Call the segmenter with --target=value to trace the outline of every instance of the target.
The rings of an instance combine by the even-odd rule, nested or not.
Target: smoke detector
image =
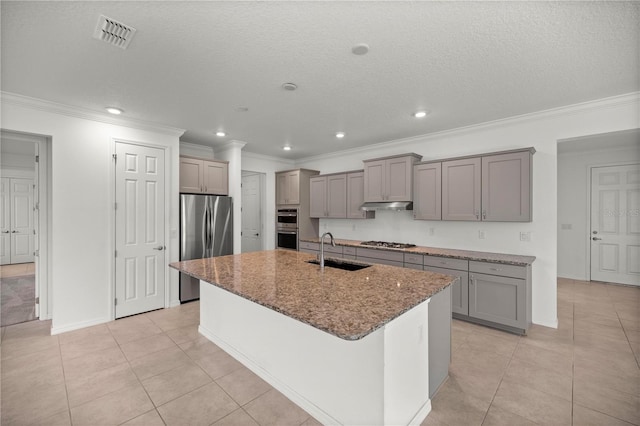
[[[294,83],[289,82],[282,84],[282,88],[288,91],[294,91],[296,90],[298,86]]]
[[[123,49],[127,48],[136,32],[135,28],[126,25],[105,16],[101,15],[96,26],[93,37]]]

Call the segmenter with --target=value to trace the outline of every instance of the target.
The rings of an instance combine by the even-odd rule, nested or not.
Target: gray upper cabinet
[[[228,162],[224,161],[200,159],[194,157],[180,156],[179,182],[179,188],[181,193],[196,193],[222,195],[228,195]]]
[[[291,170],[293,171],[288,171],[276,173],[276,204],[280,205],[293,204],[300,204],[300,170]]]
[[[378,159],[364,161],[364,202],[412,201],[413,197],[413,164],[422,158],[416,154],[409,154],[400,156]]]
[[[476,157],[442,162],[442,220],[480,221],[481,199],[481,157]]]
[[[340,174],[321,176],[315,176],[310,179],[310,217],[319,218],[346,218],[347,212],[347,174]]]
[[[482,157],[482,221],[505,221],[522,222],[531,221],[532,216],[531,211],[531,183],[530,175],[531,171],[532,155],[530,151],[517,152]]]
[[[350,172],[346,174],[347,184],[347,208],[346,217],[350,219],[354,219],[375,218],[375,212],[371,211],[362,211],[360,208],[364,201],[364,174],[363,170],[358,172]]]
[[[413,196],[414,204],[413,215],[414,219],[431,220],[442,220],[442,183],[441,172],[442,164],[439,162],[435,163],[416,164],[414,167],[414,189]]]

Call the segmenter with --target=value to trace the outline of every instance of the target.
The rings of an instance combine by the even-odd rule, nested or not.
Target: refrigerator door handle
[[[202,251],[201,258],[207,257],[206,256],[206,252],[208,245],[207,237],[208,215],[208,209],[206,205],[203,211],[202,226],[202,232],[201,236],[202,242]]]

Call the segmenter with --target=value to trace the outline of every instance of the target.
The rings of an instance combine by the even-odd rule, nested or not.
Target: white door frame
[[[51,217],[51,186],[52,136],[43,135],[2,128],[1,132],[14,138],[34,143],[38,150],[39,160],[34,172],[37,176],[37,183],[36,187],[39,212],[38,223],[33,223],[37,230],[37,237],[34,242],[35,250],[39,251],[35,259],[36,293],[39,298],[38,315],[39,320],[50,320],[52,316],[52,282],[50,278],[52,274],[52,266],[50,262],[50,258],[52,251],[52,225],[49,221]],[[36,195],[34,191],[34,200]]]
[[[586,227],[584,231],[587,236],[586,241],[585,253],[586,255],[586,276],[588,281],[591,281],[591,232],[591,219],[592,221],[591,208],[592,180],[591,178],[593,169],[602,167],[625,166],[638,164],[638,161],[627,161],[623,162],[618,162],[587,165],[586,177],[588,184],[587,197],[587,214]]]
[[[108,308],[108,315],[111,320],[115,320],[115,298],[116,292],[115,271],[116,263],[115,258],[116,236],[116,222],[115,205],[116,171],[114,157],[116,150],[116,143],[122,143],[164,150],[165,180],[165,207],[164,239],[166,248],[165,253],[165,259],[168,263],[172,249],[172,240],[168,238],[170,234],[171,202],[171,148],[164,145],[130,140],[119,138],[111,138],[109,162],[109,181],[111,182],[109,193],[110,217],[108,230],[111,236],[109,249],[110,254],[110,274],[109,281],[112,283],[109,289]],[[164,306],[166,308],[170,306],[170,276],[167,265],[165,265],[164,272],[165,297]]]

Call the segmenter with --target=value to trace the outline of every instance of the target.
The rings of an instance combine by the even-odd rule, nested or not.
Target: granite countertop
[[[377,264],[357,271],[349,271],[328,267],[321,271],[318,265],[306,263],[317,257],[307,253],[284,250],[271,250],[171,263],[169,266],[175,269],[343,339],[348,340],[358,340],[386,324],[450,285],[457,279],[447,275]]]
[[[347,246],[390,251],[437,256],[467,260],[477,261],[481,261],[522,266],[531,265],[537,257],[533,256],[513,255],[500,253],[473,251],[439,248],[419,246],[404,249],[400,249],[363,245],[361,245],[361,241],[357,240],[334,239],[335,245]],[[316,243],[320,243],[320,238],[315,237],[313,238],[301,238],[300,241]],[[329,242],[328,237],[325,241],[325,245]]]

